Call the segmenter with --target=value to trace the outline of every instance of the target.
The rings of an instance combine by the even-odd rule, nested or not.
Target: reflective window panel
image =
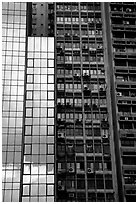
[[[23,171],[23,188],[22,201],[37,202],[54,201],[54,148],[54,119],[55,115],[54,106],[54,38],[46,37],[28,37],[27,65],[26,87],[25,124],[24,152]]]

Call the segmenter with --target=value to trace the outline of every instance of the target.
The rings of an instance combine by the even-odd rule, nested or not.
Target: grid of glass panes
[[[3,25],[2,34],[2,42],[3,40],[2,49],[2,58],[3,88],[3,102],[2,109],[3,113],[2,125],[3,128],[2,133],[3,137],[2,142],[3,154],[2,152],[3,159],[2,157],[3,167],[2,165],[3,173],[3,202],[18,202],[19,200],[20,179],[21,163],[22,132],[23,109],[24,89],[24,82],[25,60],[25,54],[26,20],[26,3],[22,3],[16,2],[17,3],[7,2],[2,3],[2,27]]]
[[[103,40],[102,30],[101,7],[100,3],[79,3],[56,3],[57,15],[56,19],[57,21],[57,83],[57,155],[58,159],[57,170],[58,175],[57,180],[57,201],[83,201],[114,201],[114,195],[112,179],[110,145],[107,103],[106,94],[106,85],[104,61]],[[68,172],[68,176],[65,176],[64,172]],[[103,189],[107,190],[103,194]],[[82,192],[80,196],[79,190]]]
[[[23,165],[24,163],[23,174],[23,188],[22,201],[25,202],[29,201],[31,202],[35,201],[42,202],[54,201],[54,38],[40,37],[28,37],[27,65],[26,76],[26,94],[25,117],[25,126],[24,149],[24,158]]]

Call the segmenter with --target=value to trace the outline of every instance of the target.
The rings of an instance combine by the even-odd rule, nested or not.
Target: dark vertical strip
[[[109,69],[110,77],[111,95],[112,114],[113,116],[113,124],[114,142],[115,151],[116,165],[117,175],[118,187],[118,191],[119,201],[122,202],[124,201],[123,191],[122,180],[122,175],[121,162],[120,157],[119,140],[119,135],[117,125],[116,105],[115,88],[114,74],[113,63],[112,49],[111,32],[110,15],[109,9],[110,5],[109,3],[104,3],[105,18],[106,30],[107,45],[108,61],[109,66],[110,70]]]
[[[27,36],[32,36],[32,3],[29,3],[28,1],[27,6],[27,22],[26,26],[27,30]]]
[[[48,3],[45,3],[45,10],[44,17],[45,15],[44,26],[45,28],[44,32],[44,36],[48,37]]]
[[[24,80],[24,93],[23,108],[23,121],[22,128],[23,126],[22,133],[22,145],[21,149],[22,147],[21,152],[21,168],[20,183],[20,189],[19,198],[19,202],[22,202],[23,186],[23,174],[24,168],[23,164],[24,158],[24,140],[25,136],[24,138],[25,132],[25,112],[26,96],[26,80],[27,64],[27,51],[28,35],[28,27],[30,19],[29,20],[30,14],[30,9],[29,11],[30,3],[26,3],[26,35],[25,50],[25,65]]]
[[[84,166],[85,170],[85,188],[86,202],[88,202],[88,185],[87,170],[87,163],[86,154],[87,156],[86,151],[86,140],[85,125],[85,117],[84,102],[84,91],[83,76],[83,63],[82,50],[82,46],[80,46],[80,52],[81,60],[80,58],[81,66],[81,77],[82,75],[81,79],[82,95],[82,112],[83,128],[83,137],[84,153],[84,164],[85,168]],[[80,41],[82,44],[82,39],[81,24],[81,2],[78,3],[79,9],[78,7],[79,15],[79,25],[80,37]]]
[[[55,116],[54,122],[55,126],[54,130],[55,132],[54,131],[55,135],[55,141],[54,139],[55,145],[54,149],[55,151],[55,158],[54,156],[55,160],[54,173],[55,174],[54,179],[55,186],[54,189],[55,193],[54,191],[54,198],[55,196],[54,200],[56,203],[57,199],[57,154],[56,156],[57,148],[56,149],[57,141],[57,133],[56,135],[57,131],[57,82],[56,84],[57,78],[57,65],[56,61],[57,63],[56,58],[56,36],[57,38],[56,33],[56,3],[54,3],[54,23],[55,27],[54,34],[54,67],[55,65],[54,69],[55,67],[54,75],[54,79],[55,85],[54,83],[55,93],[54,95],[55,99],[55,112],[54,116]]]

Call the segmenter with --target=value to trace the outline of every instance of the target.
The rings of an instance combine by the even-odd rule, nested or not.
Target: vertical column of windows
[[[54,119],[55,115],[54,106],[54,38],[40,37],[28,37],[27,65],[27,75],[26,88],[25,127],[24,150],[24,158],[23,165],[24,163],[23,174],[23,190],[22,201],[39,201],[37,202],[46,201],[54,201],[54,137]]]
[[[83,44],[82,48],[83,68],[83,74],[84,96],[84,106],[85,124],[86,146],[87,153],[90,151],[93,156],[93,159],[88,153],[87,158],[87,169],[88,175],[87,173],[88,185],[88,200],[91,201],[91,193],[89,193],[89,189],[95,189],[95,199],[98,201],[105,201],[106,197],[106,193],[102,195],[98,193],[99,189],[105,189],[107,190],[105,182],[105,177],[107,173],[111,174],[111,166],[110,143],[108,117],[108,112],[106,104],[106,85],[105,74],[103,49],[102,30],[101,12],[94,3],[90,3],[93,7],[93,12],[86,12],[87,8],[90,4],[82,3],[81,6],[86,8],[81,10],[81,17],[82,39]],[[110,161],[107,168],[107,158]],[[100,177],[100,172],[103,172],[103,177]],[[93,173],[93,180],[91,177]],[[92,181],[94,185],[91,185]],[[111,184],[111,190],[113,188]],[[89,21],[90,19],[89,23],[85,23]]]

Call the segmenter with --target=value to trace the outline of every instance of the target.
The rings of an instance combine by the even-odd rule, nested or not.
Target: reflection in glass
[[[19,200],[20,177],[21,169],[21,157],[22,135],[22,127],[23,105],[24,86],[25,52],[26,16],[26,3],[14,2],[4,2],[2,5],[3,13],[7,14],[3,16],[3,61],[3,80],[4,78],[3,91],[4,89],[3,96],[3,127],[5,127],[5,131],[3,128],[3,145],[5,144],[7,148],[3,153],[3,180],[5,181],[5,185],[3,185],[3,201],[12,202],[18,202]],[[23,18],[24,22],[20,22]],[[22,6],[22,12],[20,11]]]
[[[26,88],[27,86],[26,101],[25,136],[24,157],[24,164],[23,181],[23,185],[30,181],[32,183],[29,187],[29,194],[28,196],[32,195],[33,197],[29,201],[38,201],[42,200],[46,201],[46,197],[49,196],[48,199],[50,200],[54,194],[54,51],[54,44],[48,45],[48,38],[44,37],[28,37],[28,58],[27,77]],[[51,52],[49,55],[48,53],[47,44]],[[55,42],[51,37],[50,43]],[[50,67],[51,68],[47,68],[47,62]],[[26,195],[23,195],[23,200]],[[48,184],[53,184],[53,185],[46,185]],[[34,196],[38,195],[38,197]],[[31,51],[33,54],[32,56]],[[33,100],[33,102],[30,101]]]
[[[50,92],[49,90],[48,95],[48,99],[53,100],[54,100],[54,92]]]
[[[50,37],[48,39],[48,52],[53,52],[54,54],[54,38]]]
[[[54,67],[54,60],[48,60],[48,67]]]
[[[49,75],[48,78],[48,83],[54,83],[54,75]]]

